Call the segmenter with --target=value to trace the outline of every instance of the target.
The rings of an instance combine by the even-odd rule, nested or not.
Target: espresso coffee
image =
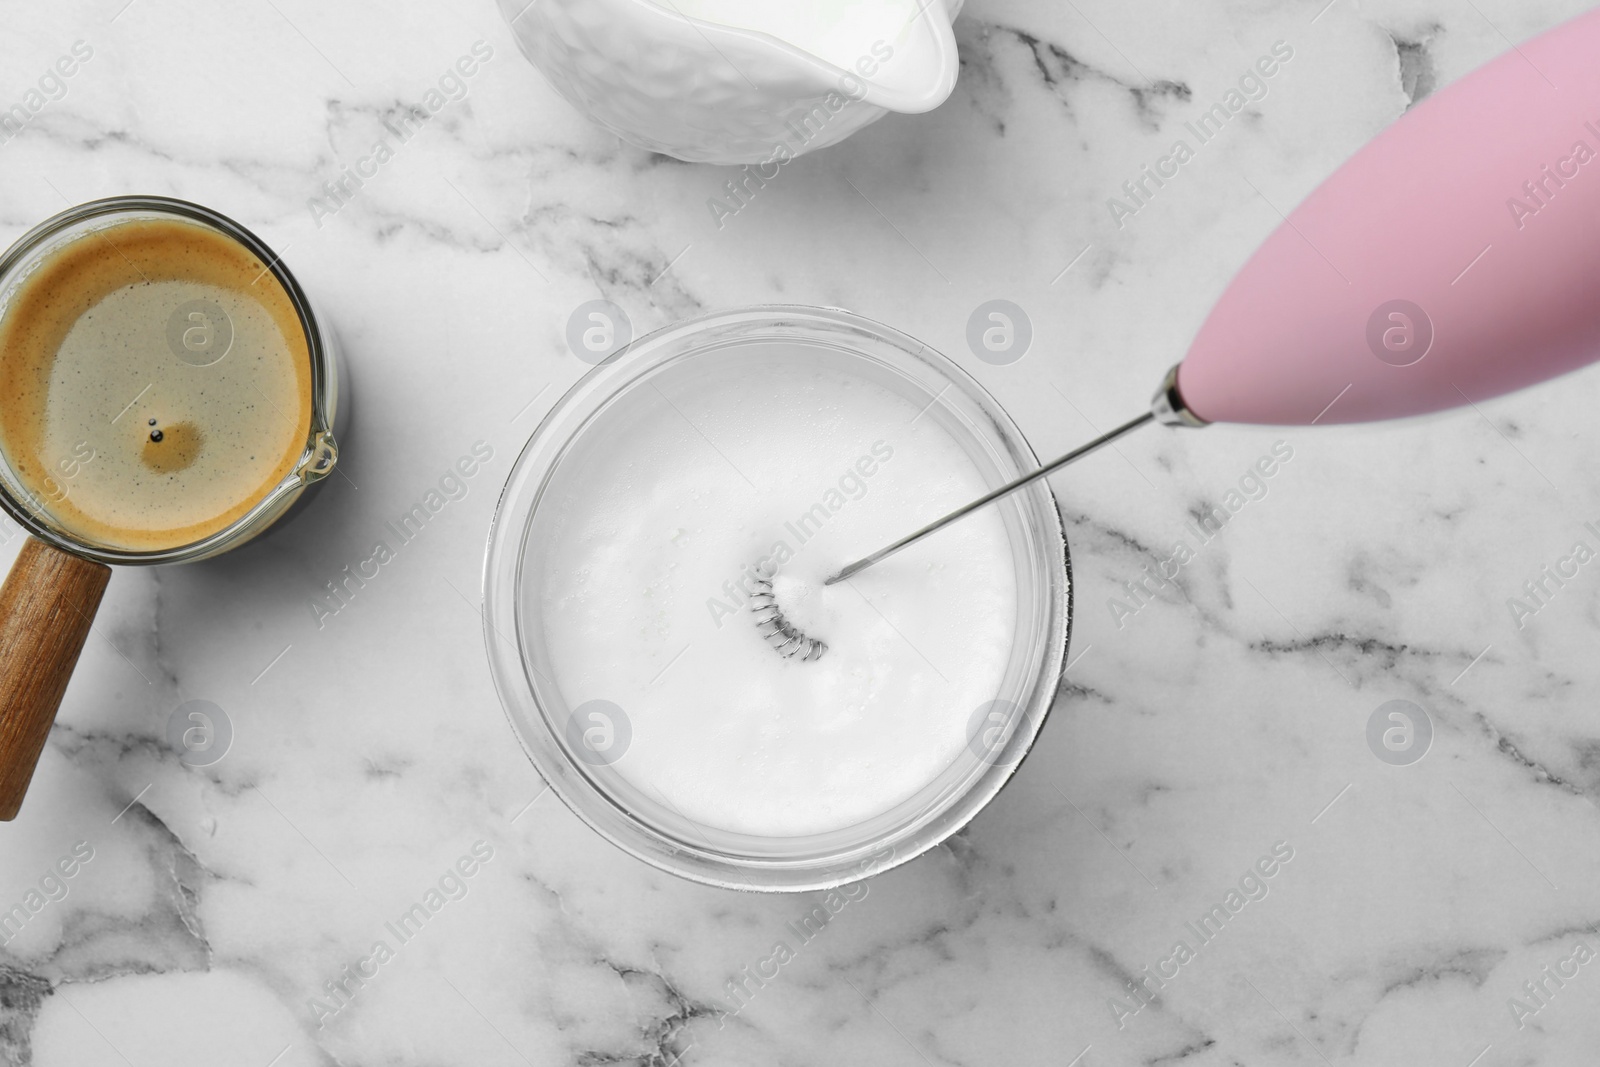
[[[234,524],[293,470],[306,447],[312,416],[312,371],[308,342],[292,299],[268,266],[229,235],[174,217],[122,221],[78,235],[49,255],[15,284],[0,315],[0,446],[30,505],[77,540],[126,551],[159,551],[193,544]]]

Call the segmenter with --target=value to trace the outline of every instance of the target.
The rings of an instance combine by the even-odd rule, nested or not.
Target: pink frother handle
[[[1595,9],[1499,58],[1417,106],[1353,157],[1307,198],[1253,256],[1225,291],[1178,369],[1178,390],[1190,410],[1204,420],[1275,424],[1357,422],[1421,414],[1484,399],[1547,379],[1600,359],[1600,9]]]

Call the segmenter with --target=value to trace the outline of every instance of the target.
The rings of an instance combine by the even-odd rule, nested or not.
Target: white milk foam
[[[534,535],[542,547],[529,555],[523,578],[537,602],[556,683],[570,708],[601,698],[624,709],[633,735],[614,769],[645,794],[698,823],[734,832],[785,837],[839,830],[882,813],[924,788],[962,754],[975,709],[998,696],[1016,625],[1016,590],[1010,542],[998,511],[987,508],[838,586],[822,585],[839,567],[989,489],[959,442],[916,402],[799,347],[766,346],[693,381],[645,386],[639,404],[595,428],[601,446],[567,464],[548,488],[540,512],[557,517]],[[830,646],[817,662],[784,660],[759,636],[740,584],[768,556],[780,561],[776,596],[791,623]]]

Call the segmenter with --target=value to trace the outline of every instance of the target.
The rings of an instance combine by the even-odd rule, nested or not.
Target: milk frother
[[[1352,157],[1289,215],[1230,283],[1189,348],[1158,389],[1150,410],[1089,443],[837,572],[827,583],[840,581],[948,524],[1152,421],[1193,428],[1219,422],[1289,425],[1363,422],[1424,414],[1488,399],[1600,360],[1600,8],[1514,49],[1419,104]]]

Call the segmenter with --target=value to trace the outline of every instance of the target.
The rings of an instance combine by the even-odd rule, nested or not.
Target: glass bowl
[[[485,634],[494,681],[514,730],[538,771],[572,811],[613,844],[663,870],[704,884],[758,891],[799,891],[835,887],[897,865],[935,846],[969,822],[1008,780],[1036,739],[1058,687],[1070,632],[1071,588],[1067,547],[1053,495],[1041,480],[996,502],[1010,546],[1016,586],[1015,636],[996,699],[974,713],[968,745],[940,775],[904,801],[866,822],[807,836],[772,837],[738,833],[692,821],[634,785],[613,766],[581,750],[545,639],[537,582],[540,554],[557,517],[553,482],[583,468],[586,450],[613,445],[636,405],[667,402],[659,384],[681,389],[735,359],[759,359],[777,343],[872,380],[907,398],[958,442],[988,485],[996,487],[1039,466],[1020,431],[996,401],[952,361],[903,333],[846,311],[805,307],[761,306],[716,313],[669,326],[638,340],[582,378],[547,415],[517,459],[497,507],[489,539],[484,575]],[[929,517],[906,516],[908,530]]]

